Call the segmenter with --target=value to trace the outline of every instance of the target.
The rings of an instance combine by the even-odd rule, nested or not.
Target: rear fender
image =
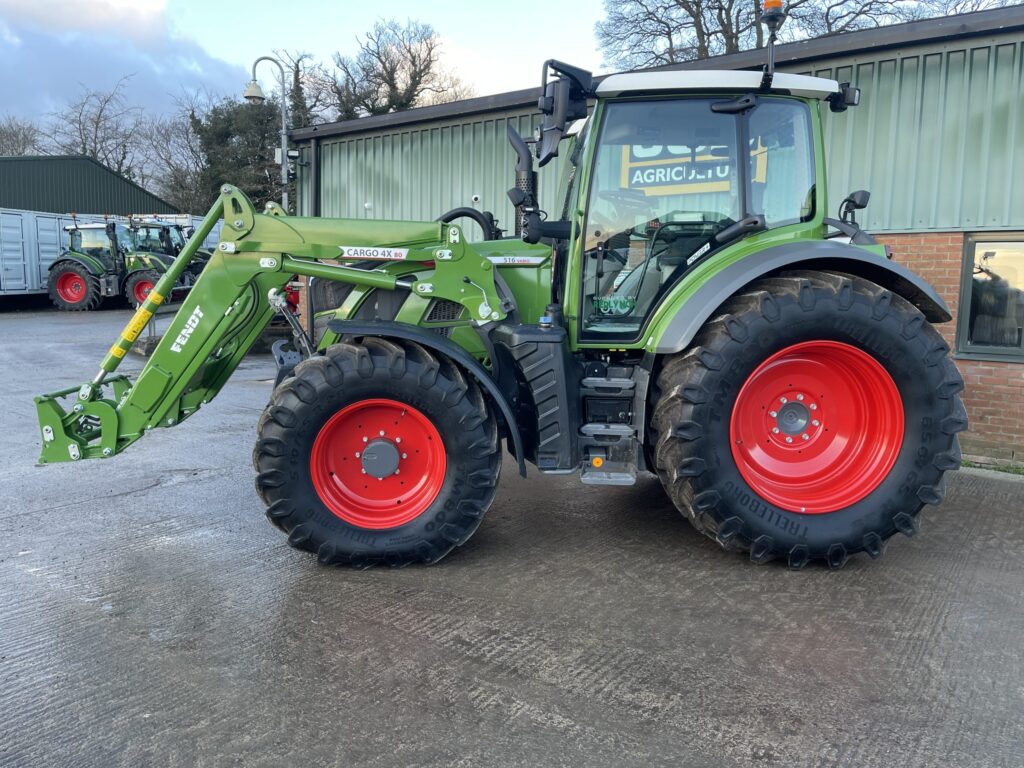
[[[871,281],[904,298],[920,310],[928,321],[934,323],[949,322],[952,317],[949,308],[931,285],[910,270],[863,248],[830,241],[800,241],[769,248],[727,266],[707,280],[665,326],[657,341],[654,351],[663,354],[677,353],[688,346],[704,323],[715,316],[722,304],[755,280],[790,269],[826,270],[855,275]]]
[[[412,341],[448,357],[473,376],[499,409],[506,423],[520,474],[526,476],[525,458],[520,431],[512,409],[505,395],[490,374],[477,360],[455,343],[436,333],[403,323],[370,321],[332,320],[328,325],[328,329],[342,336],[374,336],[384,338],[394,338]]]

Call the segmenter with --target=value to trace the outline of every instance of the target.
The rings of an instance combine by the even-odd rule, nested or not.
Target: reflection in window
[[[963,297],[968,315],[965,352],[996,348],[1005,353],[1024,353],[1024,263],[1024,241],[979,241],[968,242],[966,258],[971,260],[969,282],[964,286]]]

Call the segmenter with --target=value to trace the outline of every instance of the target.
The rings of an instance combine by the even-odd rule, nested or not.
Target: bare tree
[[[276,57],[283,63],[290,79],[288,98],[291,127],[298,128],[325,122],[331,116],[334,99],[332,87],[334,80],[322,63],[315,60],[311,54],[304,52],[280,50],[274,52]]]
[[[42,135],[40,129],[35,123],[17,118],[13,116],[8,116],[0,119],[0,155],[7,156],[20,156],[38,154],[42,151]]]
[[[131,76],[124,76],[108,91],[90,90],[83,85],[81,94],[67,103],[63,109],[49,115],[49,125],[46,135],[53,150],[58,153],[87,155],[132,180],[143,183],[147,180],[147,165],[150,145],[146,140],[146,130],[141,107],[128,105],[122,91]]]
[[[377,23],[359,44],[359,51],[353,58],[335,53],[334,62],[337,71],[328,85],[338,118],[343,120],[404,110],[427,103],[437,103],[459,97],[468,91],[453,73],[445,71],[440,62],[440,43],[437,32],[429,25],[411,20],[404,26],[393,20]]]
[[[155,190],[161,197],[181,211],[196,213],[203,213],[212,202],[212,197],[205,185],[204,173],[207,163],[196,128],[197,123],[207,111],[213,99],[208,94],[192,93],[177,98],[175,113],[155,119],[148,126],[147,137],[152,146],[151,165]]]
[[[606,18],[597,23],[595,31],[607,64],[622,69],[639,68],[670,64],[761,47],[766,43],[760,20],[761,0],[605,0]],[[1018,4],[1022,0],[791,0],[787,6],[789,21],[780,34],[782,41],[841,33],[919,19]]]

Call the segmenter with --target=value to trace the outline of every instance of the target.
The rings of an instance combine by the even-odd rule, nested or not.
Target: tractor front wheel
[[[102,299],[99,282],[86,268],[77,262],[67,261],[53,265],[49,275],[48,291],[51,302],[60,309],[67,311],[84,311],[97,309]]]
[[[278,386],[259,423],[259,436],[254,452],[257,489],[267,506],[269,520],[288,534],[290,545],[315,553],[322,563],[365,567],[380,563],[398,567],[413,562],[434,563],[474,534],[495,495],[501,460],[497,422],[478,385],[453,363],[415,343],[367,337],[359,345],[339,343],[296,367],[294,375]]]
[[[141,270],[132,273],[125,282],[125,296],[131,305],[136,308],[140,307],[154,288],[160,277],[158,272],[151,270]]]
[[[670,497],[696,528],[729,549],[748,552],[756,563],[782,557],[794,568],[816,559],[840,568],[851,554],[864,551],[875,558],[893,533],[914,534],[922,505],[940,503],[944,495],[943,473],[959,468],[961,457],[957,433],[966,428],[966,413],[959,396],[964,382],[948,356],[948,346],[917,309],[900,297],[867,280],[840,274],[804,270],[757,282],[727,303],[720,315],[706,325],[689,351],[666,360],[658,376],[651,426],[655,464]]]

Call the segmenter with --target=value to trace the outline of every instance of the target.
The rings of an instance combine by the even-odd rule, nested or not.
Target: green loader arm
[[[275,313],[269,297],[297,274],[383,289],[407,288],[420,295],[462,303],[478,325],[500,320],[506,316],[495,285],[492,263],[467,244],[459,227],[433,222],[400,222],[288,217],[277,204],[268,204],[265,214],[257,214],[247,196],[227,184],[206,217],[106,354],[95,377],[85,385],[35,397],[43,443],[40,464],[113,456],[140,438],[149,428],[174,426],[194,413],[218,393]],[[218,246],[134,384],[125,376],[113,374],[221,217],[225,220]],[[354,269],[332,261],[421,262],[424,271],[400,278],[382,269]],[[68,408],[60,401],[74,399]]]

